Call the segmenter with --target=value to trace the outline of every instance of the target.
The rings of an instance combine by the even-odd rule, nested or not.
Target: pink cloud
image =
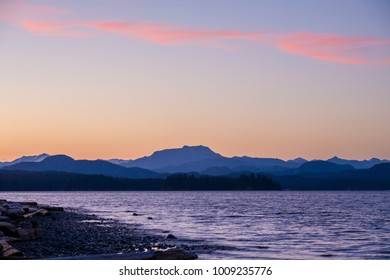
[[[388,63],[388,59],[377,57],[378,51],[386,50],[389,55],[390,45],[390,40],[370,37],[355,37],[330,34],[298,33],[294,33],[278,37],[277,45],[280,49],[290,53],[326,61],[348,64],[377,64]]]
[[[331,34],[320,34],[304,32],[290,33],[270,32],[248,32],[237,30],[196,29],[184,28],[170,24],[151,22],[129,21],[125,22],[109,21],[68,21],[58,20],[59,16],[70,12],[60,7],[27,5],[20,1],[6,1],[8,10],[10,6],[17,7],[19,12],[15,14],[0,13],[0,20],[7,20],[17,24],[30,33],[45,36],[76,37],[86,38],[106,33],[122,35],[133,39],[146,41],[160,45],[203,45],[225,49],[232,49],[232,42],[241,43],[246,42],[267,44],[288,53],[334,63],[351,64],[389,64],[390,48],[390,40],[370,37],[346,36]],[[37,17],[41,20],[31,20]],[[9,3],[17,3],[13,5]]]
[[[92,36],[92,32],[96,31],[120,34],[131,38],[144,40],[161,45],[170,45],[196,43],[198,42],[207,44],[212,46],[225,47],[229,47],[218,41],[225,40],[235,40],[260,41],[265,35],[265,33],[254,33],[230,30],[215,30],[185,29],[179,28],[172,25],[149,22],[127,22],[93,21],[68,22],[56,21],[37,21],[25,20],[20,22],[20,26],[24,29],[34,34],[49,36],[65,36],[88,37]],[[83,29],[83,31],[78,30]]]
[[[93,22],[87,23],[87,26],[103,31],[113,32],[125,35],[131,37],[145,40],[162,45],[169,45],[189,43],[199,42],[208,43],[219,40],[259,40],[262,36],[262,34],[230,30],[212,30],[190,29],[184,29],[176,27],[172,25],[148,22],[109,22]]]
[[[76,37],[85,38],[92,37],[92,32],[83,31],[79,30],[82,25],[76,22],[54,22],[30,21],[26,20],[21,22],[20,21],[20,26],[26,30],[32,33],[45,36],[68,37]]]

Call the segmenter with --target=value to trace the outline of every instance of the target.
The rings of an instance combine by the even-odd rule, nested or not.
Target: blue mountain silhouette
[[[155,170],[163,168],[167,166],[176,166],[184,164],[201,160],[210,160],[214,159],[223,158],[220,154],[214,152],[209,148],[201,145],[199,146],[184,146],[181,148],[167,149],[159,151],[154,152],[151,156],[147,156],[134,160],[123,161],[119,164],[126,167],[139,167],[148,169]]]
[[[10,166],[4,167],[3,170],[12,170],[35,171],[54,171],[94,175],[102,175],[114,177],[133,178],[157,178],[162,176],[162,175],[152,171],[136,167],[128,168],[105,161],[101,160],[77,160],[65,155],[56,155],[45,158],[42,162],[23,162]]]
[[[353,170],[356,169],[352,166],[347,164],[337,164],[326,161],[318,160],[308,162],[304,163],[297,169],[297,173],[324,173],[337,172],[349,170]]]

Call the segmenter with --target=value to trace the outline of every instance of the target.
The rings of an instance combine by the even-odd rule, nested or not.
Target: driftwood
[[[39,209],[39,210],[29,213],[22,215],[23,218],[30,218],[36,215],[42,216],[46,216],[49,215],[49,211],[45,209]]]

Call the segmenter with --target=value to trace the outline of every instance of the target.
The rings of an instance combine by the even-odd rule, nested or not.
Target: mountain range
[[[302,158],[287,161],[275,158],[259,158],[244,156],[226,157],[205,146],[185,146],[181,148],[168,149],[154,152],[152,155],[133,160],[116,159],[108,160],[77,160],[65,155],[53,155],[43,154],[35,156],[25,156],[10,162],[0,162],[0,171],[59,172],[88,175],[101,175],[116,178],[139,179],[153,179],[157,178],[164,179],[170,174],[179,173],[188,173],[212,176],[236,176],[247,173],[257,173],[268,174],[281,183],[283,187],[291,189],[307,189],[325,184],[341,185],[342,181],[344,187],[349,185],[354,186],[371,183],[380,187],[384,184],[388,186],[390,182],[386,176],[390,164],[388,160],[382,160],[375,158],[368,160],[348,160],[335,157],[325,160],[313,160],[309,161]]]
[[[168,149],[155,152],[151,155],[134,160],[127,160],[113,159],[108,161],[127,167],[139,167],[152,170],[161,173],[195,172],[208,174],[212,170],[219,172],[217,169],[223,169],[222,173],[247,171],[268,173],[278,175],[284,175],[291,174],[297,168],[309,161],[300,157],[295,159],[286,161],[276,158],[260,158],[244,156],[226,157],[213,151],[209,147],[201,146],[185,146],[181,148]],[[390,162],[387,160],[382,160],[375,158],[368,160],[348,160],[334,157],[325,161],[338,165],[349,165],[356,169],[366,169],[380,163]]]
[[[13,165],[6,166],[1,169],[6,170],[16,170],[40,172],[51,171],[64,172],[91,175],[101,175],[120,178],[129,178],[133,179],[146,178],[158,178],[163,176],[159,174],[146,169],[136,167],[128,168],[105,161],[101,160],[77,160],[65,155],[56,155],[47,157],[41,161],[37,162],[33,162],[27,161],[23,162],[19,162]]]
[[[314,160],[310,161],[300,158],[285,161],[277,158],[262,158],[243,156],[227,157],[215,152],[208,147],[200,145],[198,146],[184,146],[180,148],[167,149],[155,152],[151,155],[133,160],[116,159],[106,160],[74,160],[68,156],[62,155],[50,156],[46,153],[35,156],[24,156],[13,161],[9,162],[0,162],[0,168],[12,170],[30,170],[75,172],[79,170],[81,174],[102,174],[117,177],[121,176],[126,177],[133,177],[128,168],[140,168],[132,170],[134,174],[138,172],[140,173],[134,177],[143,176],[148,176],[155,177],[157,173],[186,173],[195,172],[203,174],[212,174],[225,175],[230,173],[243,172],[266,173],[277,175],[289,175],[307,172],[327,172],[335,170],[348,169],[367,169],[372,167],[377,164],[389,162],[388,160],[382,160],[375,158],[368,160],[350,160],[333,157],[325,161],[319,160]]]

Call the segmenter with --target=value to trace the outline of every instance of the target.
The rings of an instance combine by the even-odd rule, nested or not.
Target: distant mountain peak
[[[155,151],[152,155],[125,162],[118,163],[123,166],[130,167],[139,167],[154,170],[169,166],[174,166],[202,160],[219,158],[223,158],[220,154],[216,153],[206,146],[201,145],[195,146],[184,145],[180,148],[174,148]]]
[[[292,160],[289,161],[298,162],[302,162],[302,163],[307,161],[307,160],[301,157],[298,157]]]
[[[201,153],[206,154],[208,158],[208,156],[220,156],[220,155],[211,150],[209,147],[201,145],[193,146],[184,145],[182,148],[175,148],[167,149],[156,151],[152,154],[152,156],[156,156],[167,155],[173,156],[178,155],[191,155],[191,153],[194,153],[194,155]],[[145,158],[149,158],[147,157],[142,157]]]
[[[18,159],[21,161],[27,161],[33,159],[37,159],[49,157],[49,155],[45,153],[42,153],[42,154],[31,156],[23,156],[20,158]]]
[[[321,173],[336,172],[341,171],[352,170],[356,169],[351,165],[347,164],[337,164],[332,162],[321,160],[312,160],[314,161],[307,162],[302,164],[297,170],[298,173]]]
[[[71,162],[75,161],[74,159],[69,156],[61,154],[57,155],[49,156],[42,161],[46,163],[55,162],[60,162],[58,161],[65,162]]]
[[[204,149],[211,150],[209,147],[202,145],[188,146],[190,145],[185,145],[181,148],[184,149]]]
[[[19,163],[26,162],[38,162],[42,161],[46,158],[50,156],[49,155],[45,153],[41,153],[43,154],[28,156],[23,156],[14,160],[10,162],[0,162],[0,168],[12,165]]]
[[[326,161],[338,164],[349,164],[358,169],[365,169],[370,168],[376,164],[380,163],[387,162],[387,160],[382,160],[375,158],[373,158],[369,160],[349,160],[337,157],[338,156],[335,156],[331,158]]]
[[[336,156],[334,156],[331,158],[327,160],[340,160],[342,159]]]

